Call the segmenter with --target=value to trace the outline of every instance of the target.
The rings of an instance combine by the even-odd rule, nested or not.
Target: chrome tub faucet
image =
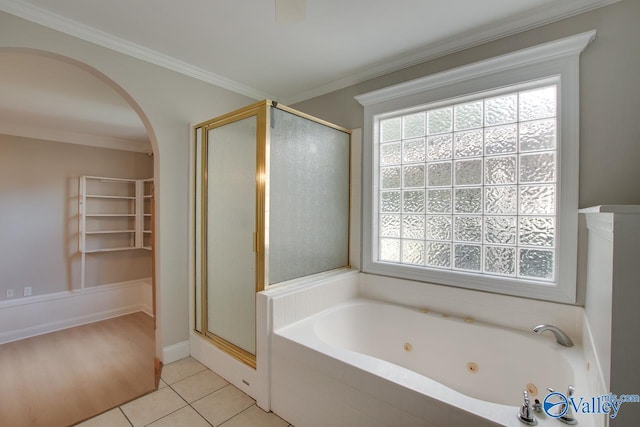
[[[557,343],[563,346],[567,347],[571,347],[574,345],[572,341],[567,334],[557,327],[550,325],[545,324],[541,324],[534,327],[532,330],[538,334],[541,334],[546,331],[551,331],[555,336]]]

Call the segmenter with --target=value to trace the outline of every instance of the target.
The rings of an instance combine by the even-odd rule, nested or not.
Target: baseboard
[[[149,303],[145,301],[144,295],[150,282],[149,278],[88,288],[82,291],[59,292],[54,294],[30,297],[0,302],[0,344],[23,339],[43,334],[137,312],[148,310]]]
[[[142,288],[142,296],[143,306],[142,311],[151,317],[155,317],[153,310],[153,289],[152,280],[153,279],[149,278],[144,280],[148,285]]]
[[[190,344],[189,339],[163,348],[163,364],[166,365],[173,362],[189,356],[190,354]]]
[[[139,311],[141,311],[145,313],[147,315],[152,318],[156,317],[155,316],[151,307],[145,304],[143,304],[140,309]]]

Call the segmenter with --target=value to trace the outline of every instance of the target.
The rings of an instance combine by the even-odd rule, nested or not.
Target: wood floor
[[[0,346],[0,425],[8,427],[59,427],[72,425],[151,391],[155,389],[154,366],[154,332],[153,319],[143,312],[132,314],[6,344]]]

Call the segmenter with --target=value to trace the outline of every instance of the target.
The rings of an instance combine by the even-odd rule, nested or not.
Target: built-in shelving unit
[[[140,230],[142,230],[142,235],[141,239],[143,248],[148,250],[152,250],[152,235],[153,223],[152,219],[153,199],[153,179],[142,180],[141,185],[142,191],[142,217]]]
[[[153,178],[141,180],[90,176],[80,176],[79,181],[79,250],[82,256],[81,265],[81,288],[85,287],[86,254],[143,249],[152,250],[152,215],[153,193]]]

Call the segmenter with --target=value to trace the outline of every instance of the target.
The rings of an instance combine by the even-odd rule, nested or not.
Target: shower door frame
[[[208,192],[208,132],[213,129],[256,116],[256,126],[256,222],[253,238],[253,251],[255,255],[255,289],[256,293],[264,290],[265,276],[265,247],[264,243],[265,217],[265,182],[266,154],[268,111],[264,102],[259,102],[227,114],[202,123],[195,126],[194,131],[201,129],[201,150],[200,154],[201,170],[201,179],[198,193],[201,198],[201,206],[200,219],[201,223],[200,242],[201,302],[201,330],[196,332],[207,338],[215,345],[234,357],[255,369],[257,356],[209,331],[208,325],[207,252],[208,238],[207,220]]]
[[[256,293],[269,288],[268,259],[269,219],[266,213],[269,205],[269,157],[271,109],[275,108],[351,135],[351,130],[347,129],[317,118],[270,100],[263,100],[216,118],[194,125],[194,140],[198,140],[197,134],[200,129],[201,144],[200,152],[196,154],[196,161],[200,161],[201,176],[196,186],[196,197],[201,197],[200,216],[200,256],[196,249],[195,264],[200,260],[200,283],[195,283],[196,287],[200,286],[200,330],[197,329],[198,321],[198,310],[194,310],[194,332],[204,337],[221,349],[256,370],[256,357],[257,356],[214,334],[208,330],[207,256],[208,152],[208,131],[229,124],[254,116],[257,120],[256,145],[256,223],[253,239],[253,248],[255,255],[255,289]],[[351,210],[351,186],[349,186],[349,217]],[[350,268],[350,259],[346,268]],[[352,243],[347,239],[347,246]],[[350,253],[349,246],[346,253]],[[349,236],[351,224],[349,224]],[[197,216],[194,220],[198,222]],[[256,345],[256,355],[258,350]]]

